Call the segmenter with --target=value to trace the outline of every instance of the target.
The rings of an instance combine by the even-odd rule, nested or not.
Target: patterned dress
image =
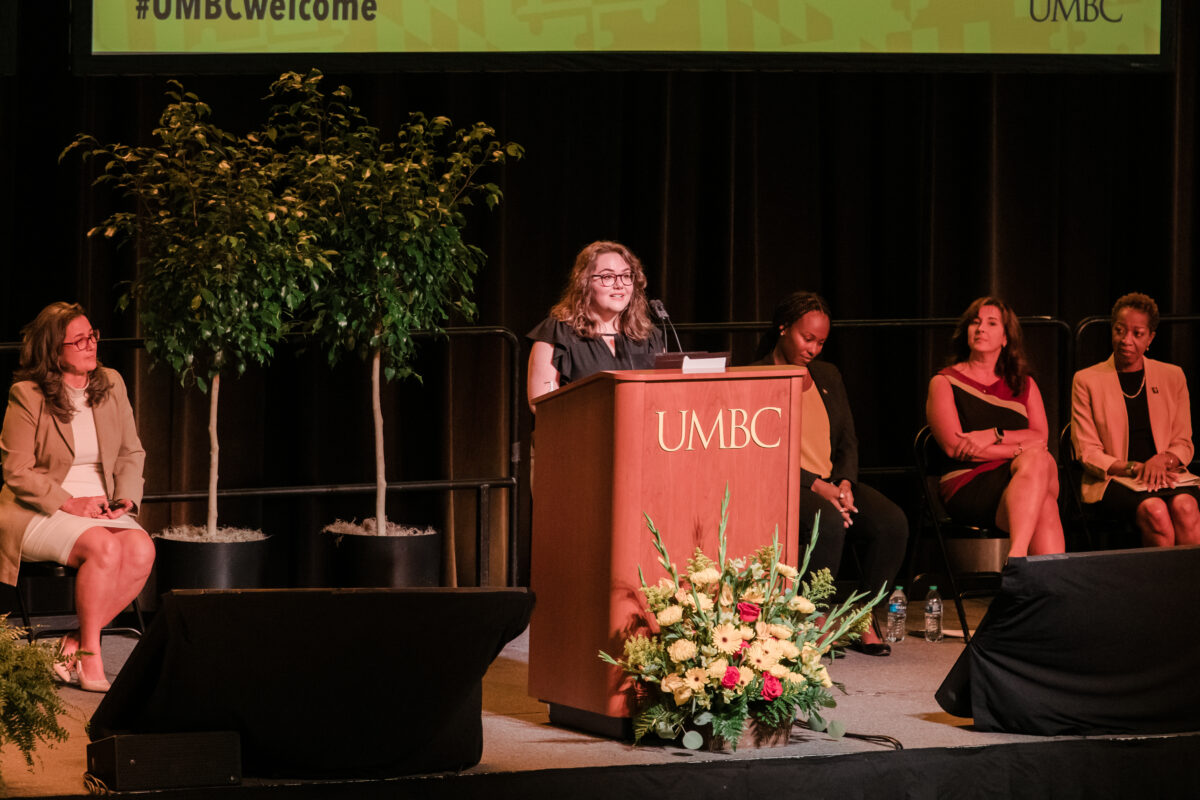
[[[1001,377],[987,386],[974,380],[952,366],[938,372],[950,382],[961,428],[964,432],[997,428],[1004,430],[1023,430],[1029,428],[1029,399],[1033,382],[1027,378],[1020,393],[1015,395]],[[1011,459],[983,461],[955,461],[948,459],[940,483],[941,496],[950,505],[953,497],[966,486],[997,469],[1004,468],[1006,475]],[[994,497],[973,498],[972,506],[980,506],[969,510],[966,516],[986,518],[993,515],[1006,482],[995,482]],[[957,518],[964,509],[958,510],[950,506],[951,513]]]

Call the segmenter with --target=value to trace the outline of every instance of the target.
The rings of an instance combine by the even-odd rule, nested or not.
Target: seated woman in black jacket
[[[808,367],[810,379],[804,390],[802,401],[800,525],[802,536],[811,530],[818,511],[820,515],[818,538],[810,563],[811,570],[827,567],[836,576],[846,536],[861,541],[863,553],[859,590],[873,594],[883,587],[889,591],[904,558],[909,526],[902,510],[878,491],[858,481],[858,452],[854,424],[841,374],[834,365],[818,360],[830,330],[830,310],[825,300],[812,292],[795,292],[783,300],[776,309],[771,328],[759,344],[760,363]],[[890,655],[890,646],[881,641],[876,625],[869,626],[854,648],[871,655]]]

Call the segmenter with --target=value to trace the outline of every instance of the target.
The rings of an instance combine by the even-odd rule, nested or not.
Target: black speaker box
[[[1003,571],[1001,591],[990,606],[973,637],[935,695],[945,712],[971,718],[979,730],[1051,735],[1150,734],[1200,730],[1200,642],[1190,621],[1200,598],[1200,546],[1083,553],[1010,559]]]
[[[204,787],[238,785],[241,781],[241,757],[238,734],[230,732],[210,732],[111,736],[87,745],[88,772],[112,791]]]
[[[164,594],[159,612],[92,716],[89,733],[94,740],[114,735],[230,731],[239,734],[244,776],[314,778],[373,778],[462,769],[478,764],[482,754],[482,677],[506,643],[526,629],[533,605],[533,594],[524,589],[428,589],[187,590]]]

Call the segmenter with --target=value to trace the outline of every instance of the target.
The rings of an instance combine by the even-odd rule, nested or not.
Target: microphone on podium
[[[649,302],[652,310],[656,317],[662,322],[666,323],[675,339],[678,351],[683,352],[679,338],[662,301],[658,299],[651,299]],[[667,341],[664,336],[664,353],[667,349]]]

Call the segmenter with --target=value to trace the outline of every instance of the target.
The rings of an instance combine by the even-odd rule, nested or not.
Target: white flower
[[[678,623],[682,620],[683,612],[682,608],[677,605],[669,605],[656,615],[656,619],[659,625],[663,627],[667,627]]]
[[[702,691],[708,679],[708,673],[705,669],[698,667],[694,667],[687,670],[684,676],[687,686],[694,692],[698,692]]]
[[[786,625],[778,624],[772,624],[769,628],[769,634],[775,638],[782,640],[788,640],[792,637],[793,633],[792,629]]]
[[[756,585],[751,585],[742,593],[741,600],[747,602],[761,605],[765,600],[765,593],[763,587]]]
[[[813,613],[816,609],[814,604],[806,598],[797,594],[790,599],[788,603],[788,609],[806,615]]]
[[[676,705],[684,705],[691,697],[693,693],[686,680],[678,674],[672,673],[662,679],[661,686],[663,690],[671,692],[675,698]]]
[[[679,663],[689,660],[695,657],[697,653],[696,645],[691,641],[687,639],[679,639],[672,643],[668,648],[668,653],[674,662]]]
[[[778,661],[778,657],[771,649],[766,642],[756,642],[747,648],[744,654],[745,662],[751,665],[759,671],[766,671]]]

